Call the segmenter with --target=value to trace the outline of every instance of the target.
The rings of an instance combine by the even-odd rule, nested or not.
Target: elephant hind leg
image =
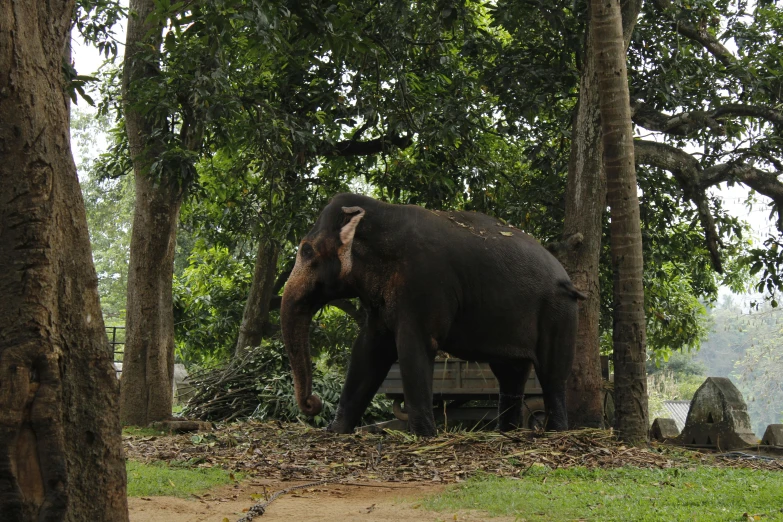
[[[498,431],[507,431],[522,427],[524,418],[522,409],[525,385],[529,377],[532,366],[532,361],[511,361],[506,360],[490,362],[490,367],[499,383],[500,393],[498,408]]]
[[[547,329],[542,328],[537,351],[538,359],[536,367],[536,372],[543,391],[544,399],[547,414],[546,431],[560,431],[568,429],[568,419],[566,401],[566,382],[570,374],[573,361],[576,333],[576,309],[574,308],[572,318],[570,314],[559,323],[551,326]]]
[[[547,413],[545,431],[563,431],[568,429],[568,422],[566,404],[566,397],[565,382],[553,387],[551,382],[547,388],[542,381],[542,388],[544,388],[544,402]]]

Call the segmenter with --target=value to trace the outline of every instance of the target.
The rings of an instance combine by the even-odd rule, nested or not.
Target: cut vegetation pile
[[[459,482],[479,472],[503,476],[519,476],[528,472],[533,466],[546,466],[553,469],[576,467],[612,469],[625,466],[660,469],[704,465],[783,470],[783,461],[724,457],[667,446],[646,448],[628,447],[618,442],[609,430],[585,430],[555,433],[537,433],[525,430],[503,434],[495,432],[451,432],[427,439],[418,439],[406,433],[388,430],[382,434],[360,433],[348,436],[329,433],[303,425],[252,421],[219,426],[209,434],[153,436],[124,435],[126,457],[145,462],[161,461],[179,462],[202,467],[217,466],[280,480],[319,480],[345,478],[397,482],[416,481]]]
[[[204,369],[190,373],[189,384],[195,391],[182,413],[187,417],[208,421],[226,423],[243,419],[294,421],[304,419],[295,400],[293,380],[284,346],[277,340],[269,340],[259,347],[248,348],[244,356],[233,358],[229,364],[223,367]],[[344,378],[342,373],[335,369],[316,366],[313,371],[313,390],[323,401],[323,409],[320,415],[306,420],[317,426],[324,426],[334,417]],[[365,424],[391,418],[391,401],[377,394],[361,418]]]

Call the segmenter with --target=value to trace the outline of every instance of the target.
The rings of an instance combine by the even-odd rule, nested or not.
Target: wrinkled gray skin
[[[358,297],[369,314],[353,346],[347,377],[331,431],[351,433],[395,360],[399,360],[410,430],[417,435],[435,435],[432,396],[434,358],[438,349],[467,360],[488,362],[500,384],[499,427],[502,431],[521,425],[523,388],[534,365],[542,386],[548,416],[547,429],[567,429],[565,390],[572,363],[577,325],[577,298],[583,297],[572,285],[565,270],[553,256],[534,239],[483,214],[464,212],[434,212],[415,206],[390,205],[361,195],[341,194],[334,197],[300,245],[294,269],[285,287],[281,310],[282,329],[293,372],[297,401],[303,413],[314,415],[321,411],[321,400],[313,394],[308,328],[315,312],[334,298]]]

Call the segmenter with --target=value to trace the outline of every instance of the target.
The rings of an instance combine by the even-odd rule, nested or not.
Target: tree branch
[[[707,210],[701,208],[704,204],[703,199],[707,189],[727,181],[739,182],[772,199],[775,205],[778,216],[776,227],[783,234],[783,182],[779,179],[783,172],[769,172],[741,162],[733,162],[716,165],[703,169],[697,160],[691,155],[671,145],[643,140],[635,140],[635,157],[637,165],[650,165],[669,171],[675,178],[683,189],[687,197],[696,203],[700,214]]]
[[[317,147],[317,154],[322,156],[329,157],[366,156],[388,151],[393,147],[404,149],[411,145],[413,141],[410,136],[395,136],[391,135],[367,141],[361,141],[347,140],[338,142],[334,144],[323,143]]]
[[[683,189],[685,196],[695,204],[705,236],[706,245],[710,255],[713,267],[719,274],[723,272],[719,249],[720,241],[710,209],[705,187],[701,186],[702,169],[698,161],[692,156],[681,150],[667,144],[640,140],[636,140],[633,145],[636,165],[651,165],[661,168],[670,172]]]
[[[651,108],[641,100],[635,99],[631,101],[632,116],[634,123],[648,130],[660,132],[676,136],[687,136],[700,129],[710,128],[723,135],[723,127],[720,120],[733,117],[752,117],[761,119],[778,126],[783,126],[783,112],[768,107],[739,104],[731,104],[723,105],[712,111],[695,111],[669,115]]]
[[[718,60],[725,66],[729,66],[735,63],[736,59],[733,54],[712,35],[707,31],[684,21],[675,19],[673,22],[673,27],[676,32],[687,38],[700,44]],[[665,14],[667,12],[673,12],[673,7],[670,0],[653,0],[654,5]]]

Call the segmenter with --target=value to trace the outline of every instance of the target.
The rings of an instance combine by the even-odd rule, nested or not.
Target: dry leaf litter
[[[390,430],[377,434],[362,432],[351,435],[338,435],[295,423],[249,421],[219,425],[210,433],[155,436],[123,436],[127,458],[146,462],[163,461],[198,467],[215,466],[273,480],[313,481],[346,478],[359,481],[398,482],[459,482],[479,472],[518,477],[533,466],[545,466],[552,469],[579,466],[590,468],[615,468],[625,466],[652,468],[693,467],[699,465],[783,470],[783,460],[727,457],[665,445],[642,447],[626,446],[617,440],[612,431],[592,429],[552,433],[545,433],[522,430],[508,433],[488,432],[443,432],[432,438],[418,438],[407,433]]]

